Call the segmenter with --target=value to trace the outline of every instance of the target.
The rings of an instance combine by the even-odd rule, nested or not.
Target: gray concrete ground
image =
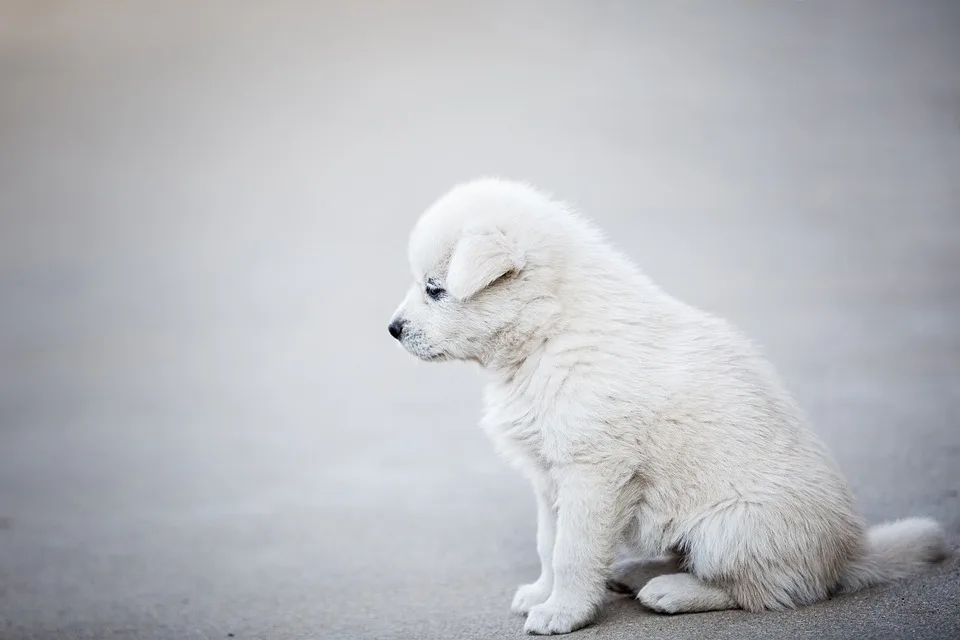
[[[7,639],[449,639],[521,637],[522,620],[507,611],[513,589],[537,575],[532,497],[475,428],[481,380],[470,366],[416,364],[391,342],[385,326],[407,283],[405,235],[420,210],[455,181],[487,172],[528,179],[581,205],[669,292],[728,317],[762,343],[847,472],[870,521],[927,513],[944,521],[955,543],[960,533],[960,3],[917,0],[479,3],[419,2],[68,2],[9,0],[0,6],[0,637]],[[960,638],[960,571],[955,561],[916,580],[783,614],[721,613],[662,618],[622,599],[580,638]]]

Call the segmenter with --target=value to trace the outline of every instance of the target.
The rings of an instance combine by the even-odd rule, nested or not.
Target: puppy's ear
[[[460,240],[453,251],[446,281],[446,288],[456,298],[463,300],[471,297],[508,272],[520,270],[523,266],[522,261],[511,246],[506,237],[500,230],[467,232]]]

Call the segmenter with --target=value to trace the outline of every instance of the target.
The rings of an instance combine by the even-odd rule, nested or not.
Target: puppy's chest
[[[492,386],[487,389],[485,400],[485,412],[480,425],[492,440],[499,453],[512,463],[524,465],[532,463],[542,467],[548,449],[552,448],[552,431],[550,427],[552,415],[549,398],[539,389],[514,389],[504,386]]]

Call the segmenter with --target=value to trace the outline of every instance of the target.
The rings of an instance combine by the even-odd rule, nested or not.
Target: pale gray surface
[[[469,366],[416,364],[391,342],[385,325],[406,286],[405,235],[418,212],[453,182],[485,172],[528,179],[580,204],[669,292],[731,318],[763,345],[848,474],[870,521],[929,513],[960,535],[960,2],[900,0],[521,3],[477,2],[470,9],[443,2],[67,2],[5,1],[0,7],[0,632],[5,639],[166,638],[517,638],[523,621],[507,612],[514,587],[536,576],[533,503],[521,479],[499,462],[477,429],[480,378]],[[621,601],[578,638],[947,638],[960,636],[960,574],[955,563],[920,579],[786,614],[659,617]]]

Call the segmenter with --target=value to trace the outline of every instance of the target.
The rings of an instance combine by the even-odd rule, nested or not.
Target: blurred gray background
[[[454,182],[486,173],[529,180],[582,207],[668,292],[729,318],[761,343],[843,466],[870,521],[913,515],[935,515],[960,540],[960,7],[954,0],[794,0],[619,2],[317,2],[4,0],[0,5],[0,637],[6,639],[348,639],[519,638],[523,621],[507,611],[514,588],[537,577],[533,497],[477,431],[481,377],[470,365],[421,365],[402,352],[387,335],[387,321],[408,285],[405,239],[417,214]],[[662,618],[628,601],[614,602],[581,638],[960,638],[960,568],[950,563],[921,578],[785,614],[721,613]]]

